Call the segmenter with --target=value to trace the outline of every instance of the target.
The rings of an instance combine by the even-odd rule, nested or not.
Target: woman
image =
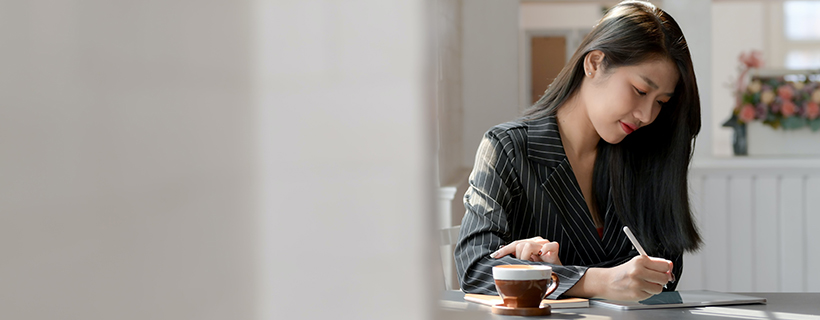
[[[701,127],[699,97],[689,51],[681,30],[671,16],[647,2],[625,1],[611,8],[591,32],[539,101],[527,111],[524,119],[495,126],[486,133],[478,150],[469,188],[464,197],[466,211],[455,253],[455,260],[462,288],[467,293],[495,294],[491,267],[503,264],[548,264],[560,278],[560,285],[550,298],[562,296],[595,297],[622,300],[640,300],[665,290],[673,290],[682,272],[682,254],[699,248],[701,241],[689,208],[687,172],[695,138]],[[639,256],[621,230],[624,225],[629,227],[652,258]]]

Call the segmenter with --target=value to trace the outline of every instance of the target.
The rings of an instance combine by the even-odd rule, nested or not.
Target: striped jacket
[[[553,299],[560,296],[580,279],[589,267],[610,267],[622,264],[638,254],[622,231],[623,225],[616,215],[611,201],[607,201],[603,215],[604,225],[603,239],[599,236],[562,145],[555,117],[550,116],[541,119],[509,122],[494,127],[485,134],[477,152],[474,168],[469,178],[470,185],[464,196],[466,210],[454,256],[462,290],[469,293],[496,294],[492,273],[492,266],[504,264],[547,264],[517,259],[509,255],[496,260],[488,256],[502,245],[517,240],[538,236],[560,243],[559,257],[564,266],[552,265],[560,280],[560,286],[548,297]],[[670,256],[657,255],[673,261],[675,277],[679,280],[682,270],[682,255]],[[668,290],[674,290],[676,284],[668,283]]]

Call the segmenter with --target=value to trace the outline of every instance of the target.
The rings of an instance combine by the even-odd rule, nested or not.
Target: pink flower
[[[739,60],[748,68],[758,68],[762,67],[763,63],[761,57],[761,51],[753,50],[748,53],[743,53],[739,56]]]
[[[808,102],[806,105],[806,109],[805,113],[808,119],[813,120],[819,117],[820,115],[820,106],[816,103],[812,102]]]
[[[789,117],[795,114],[796,110],[796,107],[794,103],[790,100],[784,100],[782,106],[780,110],[783,116],[785,117]]]
[[[747,103],[741,107],[739,114],[739,117],[742,122],[747,123],[752,121],[755,119],[756,111],[754,107],[750,104]]]
[[[777,92],[778,90],[778,96],[784,100],[787,100],[785,101],[791,100],[794,95],[794,90],[791,86],[787,85],[783,85],[779,87],[778,86]]]

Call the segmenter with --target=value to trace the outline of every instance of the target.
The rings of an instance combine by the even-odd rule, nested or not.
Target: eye
[[[661,101],[657,101],[660,106],[663,107],[665,103],[666,102]]]
[[[635,87],[633,87],[639,95],[643,96],[647,95],[645,94],[647,93],[640,90]]]

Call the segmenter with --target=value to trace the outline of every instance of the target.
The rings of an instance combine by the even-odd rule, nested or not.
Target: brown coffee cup
[[[502,298],[506,307],[513,308],[538,308],[545,296],[555,291],[559,283],[558,277],[553,273],[551,266],[537,265],[502,265],[493,267],[493,275],[497,291]]]

